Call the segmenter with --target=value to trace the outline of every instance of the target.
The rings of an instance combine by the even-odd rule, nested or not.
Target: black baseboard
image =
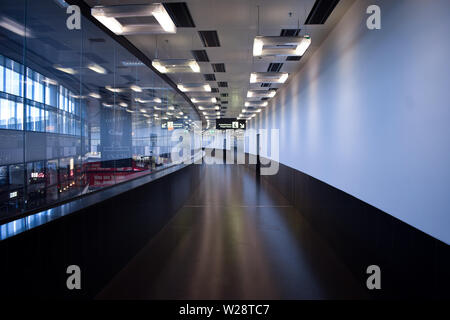
[[[378,265],[381,270],[381,290],[368,290],[373,298],[389,299],[418,298],[450,298],[450,249],[448,245],[380,210],[344,192],[306,174],[280,163],[278,174],[262,176],[266,180],[289,200],[315,229],[326,239],[334,250],[365,288],[367,279],[366,268],[370,265]],[[256,171],[256,165],[246,165]]]
[[[145,184],[41,226],[0,242],[0,296],[9,297],[29,297],[71,299],[80,299],[93,298],[159,230],[161,230],[184,203],[196,188],[202,176],[202,165],[190,165],[149,183]],[[81,290],[68,290],[66,286],[67,275],[66,270],[69,265],[78,265],[81,270]]]

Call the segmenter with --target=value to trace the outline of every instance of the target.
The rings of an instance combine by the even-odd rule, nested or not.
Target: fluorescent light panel
[[[209,84],[178,84],[177,86],[180,91],[185,92],[211,92],[211,88]]]
[[[94,63],[92,63],[88,65],[88,69],[89,69],[97,73],[101,74],[105,74],[107,73],[106,69],[99,65]]]
[[[311,38],[308,36],[295,37],[271,36],[258,36],[254,38],[253,51],[253,56],[302,56],[308,48],[311,43]]]
[[[153,68],[154,66],[159,72],[164,73],[200,73],[200,68],[197,62],[193,59],[156,59],[152,61]]]
[[[217,99],[214,97],[210,98],[201,97],[197,98],[191,98],[191,101],[194,103],[217,103]]]
[[[267,97],[270,98],[275,96],[276,95],[276,91],[274,90],[248,90],[247,94],[247,98],[263,98]]]
[[[250,83],[283,83],[287,80],[288,76],[288,73],[282,72],[252,72],[250,76]]]
[[[54,68],[65,73],[70,74],[72,75],[77,74],[77,70],[74,69],[69,67],[64,67],[59,65],[55,65]]]
[[[118,35],[143,34],[174,33],[176,33],[176,27],[169,15],[161,3],[155,3],[153,4],[123,5],[105,6],[96,6],[91,9],[91,13],[97,20],[114,33]],[[155,24],[133,24],[123,25],[115,18],[138,17],[146,17],[148,16],[152,16],[159,22]]]
[[[245,102],[244,106],[247,107],[253,107],[251,106],[258,107],[266,107],[268,104],[268,102],[266,101],[257,102],[253,101],[248,101],[246,102]]]

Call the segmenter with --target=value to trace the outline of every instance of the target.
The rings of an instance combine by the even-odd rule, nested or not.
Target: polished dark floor
[[[205,176],[198,189],[193,191],[192,197],[179,211],[172,220],[106,287],[96,298],[103,299],[335,299],[368,298],[363,284],[357,283],[347,268],[341,263],[328,246],[281,194],[261,179],[257,179],[254,172],[243,166],[235,165],[205,165]]]

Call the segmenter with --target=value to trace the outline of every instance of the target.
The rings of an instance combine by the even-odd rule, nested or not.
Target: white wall
[[[290,82],[281,89],[266,109],[251,122],[253,127],[280,128],[280,162],[315,177],[352,195],[449,244],[450,240],[450,0],[402,0],[372,1],[358,0],[346,13],[336,27],[299,72],[291,77]],[[365,23],[367,16],[365,9],[373,3],[381,7],[382,30],[368,30]]]

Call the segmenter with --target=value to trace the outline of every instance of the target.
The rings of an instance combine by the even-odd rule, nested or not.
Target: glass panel
[[[67,16],[63,1],[43,0],[35,1],[13,0],[1,0],[0,5],[0,16],[2,20],[0,27],[0,121],[0,221],[33,210],[148,174],[171,165],[171,149],[178,142],[171,140],[171,131],[166,124],[170,121],[189,131],[186,121],[198,121],[198,116],[188,103],[150,69],[91,22],[82,16],[82,30],[69,30],[66,26]]]

